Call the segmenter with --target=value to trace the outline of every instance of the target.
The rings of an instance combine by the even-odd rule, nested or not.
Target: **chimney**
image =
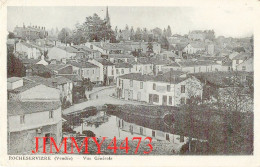
[[[64,58],[60,60],[62,61],[61,62],[65,64],[67,64],[66,59]]]

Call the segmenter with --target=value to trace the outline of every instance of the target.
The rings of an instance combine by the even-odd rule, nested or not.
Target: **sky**
[[[253,13],[253,9],[248,7],[242,7],[224,8],[216,7],[208,8],[198,7],[195,8],[187,7],[117,7],[109,6],[108,8],[111,21],[112,28],[118,27],[118,29],[124,29],[127,23],[129,27],[133,26],[135,30],[138,27],[151,29],[156,27],[165,28],[170,25],[173,34],[177,33],[183,35],[193,30],[215,30],[216,36],[237,37],[245,37],[253,35],[253,26],[254,22]],[[60,29],[66,27],[73,29],[76,23],[83,23],[86,17],[90,16],[96,13],[102,18],[104,18],[106,14],[106,6],[90,7],[77,7],[73,6],[69,7],[19,7],[9,6],[7,10],[7,25],[8,31],[13,31],[15,26],[30,25],[44,26],[47,29],[56,28]]]

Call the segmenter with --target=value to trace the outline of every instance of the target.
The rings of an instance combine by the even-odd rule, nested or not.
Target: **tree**
[[[140,28],[139,27],[136,29],[135,36],[135,41],[141,41],[142,39],[142,33]]]
[[[93,84],[90,80],[89,78],[84,78],[82,84],[85,88],[86,90],[91,91],[92,90],[94,85]]]
[[[84,33],[85,38],[89,39],[91,41],[96,40],[94,41],[108,40],[115,39],[115,35],[113,31],[112,30],[110,25],[106,23],[106,21],[101,19],[95,12],[93,15],[93,16],[86,17],[86,21],[85,22],[82,26]]]
[[[152,42],[148,42],[147,50],[148,56],[152,55],[150,54],[153,53],[153,46]]]
[[[168,37],[172,36],[172,34],[170,26],[168,25],[166,32],[166,36]]]
[[[63,29],[59,32],[58,37],[58,39],[63,43],[68,44],[66,43],[71,43],[72,41],[72,37],[71,30],[67,28],[61,28]]]
[[[160,39],[159,43],[161,44],[161,47],[167,50],[168,50],[170,45],[166,37],[164,36],[163,35]]]
[[[20,77],[24,77],[26,74],[26,69],[24,65],[23,64],[20,59],[16,58],[12,52],[8,52],[7,57],[7,77],[14,77],[12,76]]]
[[[9,32],[8,37],[8,39],[12,39],[15,38],[15,34],[13,32]]]

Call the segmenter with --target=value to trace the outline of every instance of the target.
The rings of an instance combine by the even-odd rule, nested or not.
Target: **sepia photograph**
[[[231,156],[236,155],[255,156],[254,128],[254,9],[249,6],[228,8],[213,6],[209,8],[193,6],[120,6],[105,4],[101,6],[6,6],[7,20],[6,52],[7,112],[5,117],[7,130],[7,154],[10,160],[20,160],[27,155],[75,155],[80,156],[95,155],[94,159],[110,160],[110,155],[130,156],[135,155],[147,157],[164,156]]]

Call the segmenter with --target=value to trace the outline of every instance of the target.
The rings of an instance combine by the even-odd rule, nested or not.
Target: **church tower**
[[[108,11],[108,6],[106,9],[106,18],[105,18],[107,26],[110,27],[111,26],[110,21],[110,19]]]

